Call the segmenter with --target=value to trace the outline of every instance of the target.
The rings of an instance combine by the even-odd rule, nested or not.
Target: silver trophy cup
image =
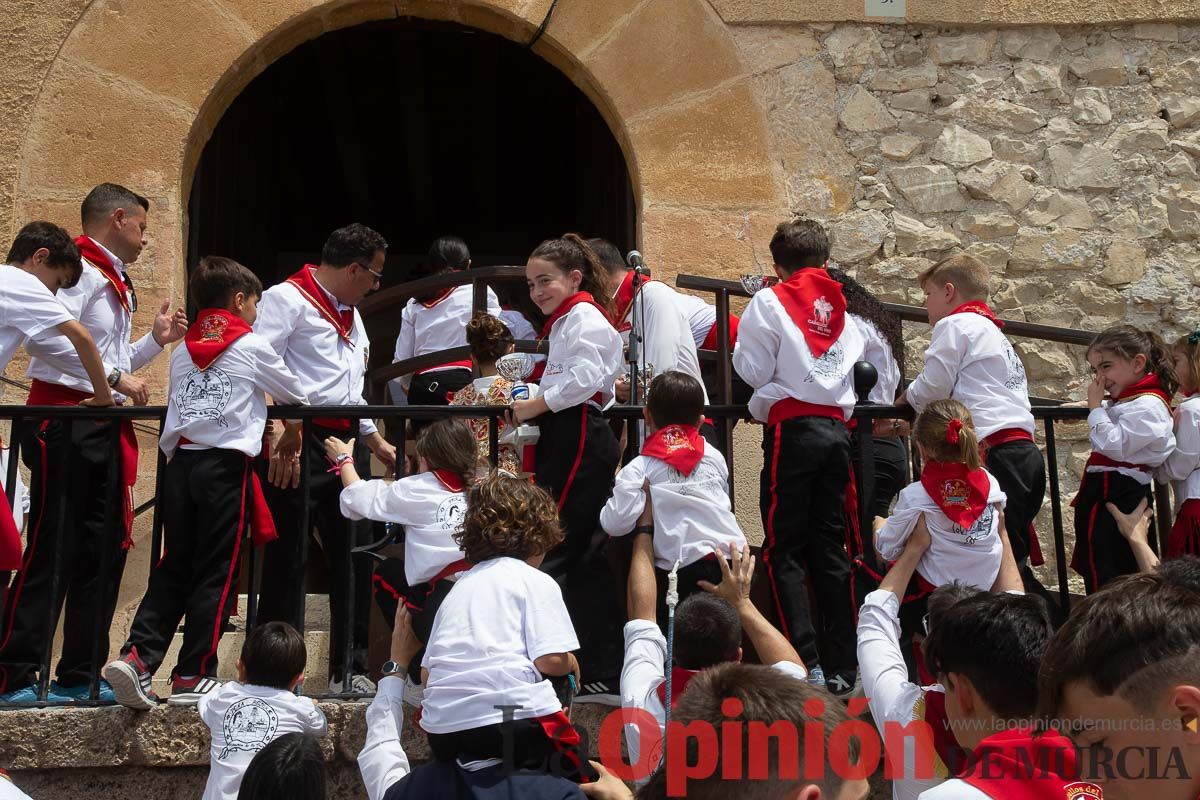
[[[771,286],[778,282],[777,277],[772,275],[758,274],[745,274],[740,276],[741,283],[746,292],[752,295],[763,289]]]
[[[512,384],[511,396],[512,400],[528,399],[530,395],[526,380],[534,372],[535,362],[532,354],[515,352],[501,357],[496,361],[497,372]],[[516,448],[535,443],[538,439],[540,432],[536,425],[524,423],[517,426],[513,443]]]

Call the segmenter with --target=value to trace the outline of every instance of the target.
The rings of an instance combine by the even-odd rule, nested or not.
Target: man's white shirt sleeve
[[[402,701],[403,679],[396,676],[385,676],[379,682],[376,695],[366,712],[367,734],[363,749],[359,753],[357,760],[369,800],[383,800],[388,790],[412,772],[410,762],[403,748],[401,738],[403,730],[404,714]]]

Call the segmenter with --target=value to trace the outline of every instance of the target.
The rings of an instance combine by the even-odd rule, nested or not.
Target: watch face
[[[401,673],[405,670],[395,661],[388,660],[383,666],[381,671],[385,675]]]

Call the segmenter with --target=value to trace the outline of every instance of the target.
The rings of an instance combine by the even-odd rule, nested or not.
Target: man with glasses
[[[286,621],[300,628],[299,612],[305,597],[304,571],[301,559],[303,506],[300,484],[300,451],[308,447],[309,518],[320,534],[319,542],[330,576],[331,643],[330,691],[342,691],[347,621],[353,629],[351,683],[354,692],[372,692],[375,686],[366,678],[367,616],[370,601],[368,564],[355,561],[353,586],[347,586],[344,578],[351,546],[355,546],[351,524],[339,511],[341,483],[323,458],[325,438],[333,435],[345,441],[357,438],[392,471],[395,467],[396,452],[370,419],[361,419],[356,426],[347,418],[319,418],[310,421],[305,438],[297,421],[273,425],[265,492],[280,538],[265,547],[258,622]],[[306,388],[311,405],[365,405],[363,391],[370,344],[356,305],[380,284],[387,245],[381,234],[357,222],[334,231],[325,242],[319,265],[307,265],[282,283],[265,290],[259,303],[255,332],[267,339]],[[354,620],[348,620],[352,596]],[[360,475],[369,465],[361,463]]]
[[[24,460],[31,470],[31,521],[23,567],[11,583],[8,609],[0,626],[0,702],[31,702],[36,699],[35,683],[45,643],[52,636],[65,602],[64,646],[47,699],[57,702],[84,699],[89,693],[91,672],[107,658],[108,636],[132,532],[133,510],[131,489],[137,475],[138,445],[131,421],[116,422],[79,419],[71,425],[69,438],[63,420],[30,420],[16,431]],[[56,294],[59,300],[85,327],[97,345],[116,402],[148,403],[147,385],[133,374],[187,332],[187,313],[164,300],[148,333],[134,343],[130,334],[137,301],[127,267],[137,260],[146,243],[148,200],[120,185],[104,182],[91,190],[81,204],[82,235],[74,241],[82,255],[83,271],[77,284]],[[28,372],[32,382],[28,405],[75,405],[92,394],[92,386],[68,338],[51,332],[30,339],[26,346],[32,357]],[[55,535],[62,525],[61,567],[56,596],[51,596]],[[60,493],[71,493],[65,521],[60,517]],[[120,424],[120,447],[113,453],[111,434],[113,424]],[[116,461],[119,487],[110,487],[110,466]],[[99,700],[113,700],[110,688],[102,681]],[[93,645],[99,637],[99,664],[92,662]],[[112,494],[119,497],[116,508],[109,508]],[[65,470],[67,485],[58,484]]]

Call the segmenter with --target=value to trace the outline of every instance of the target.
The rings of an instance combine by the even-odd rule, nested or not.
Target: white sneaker
[[[404,680],[404,684],[402,694],[402,700],[403,704],[416,708],[420,708],[422,704],[425,688],[423,684],[414,682],[411,678],[406,675]]]
[[[355,674],[351,676],[350,688],[348,692],[343,688],[343,681],[335,678],[331,678],[329,684],[329,692],[332,694],[374,694],[377,688],[375,683],[370,680],[367,676],[360,674]]]

